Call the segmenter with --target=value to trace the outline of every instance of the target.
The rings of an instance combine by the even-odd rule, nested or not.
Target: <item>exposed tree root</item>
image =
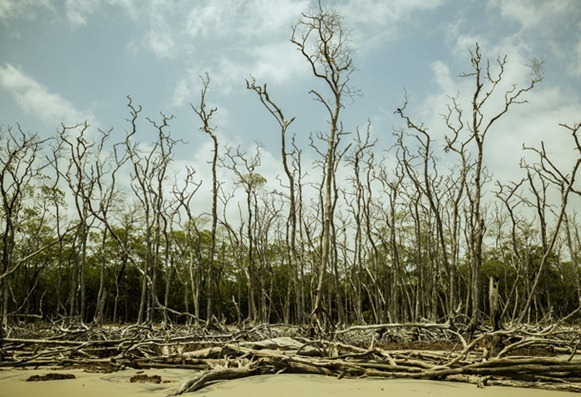
[[[384,324],[375,326],[358,326],[339,331],[315,340],[305,336],[309,331],[295,328],[262,325],[243,330],[216,330],[212,333],[202,328],[158,328],[151,326],[130,326],[122,328],[54,328],[33,330],[34,338],[23,329],[13,331],[9,337],[2,340],[0,367],[76,366],[106,371],[125,368],[176,368],[193,369],[195,376],[172,395],[198,390],[214,382],[264,374],[291,373],[317,374],[338,377],[371,377],[444,380],[468,382],[484,387],[488,385],[504,385],[581,392],[581,356],[578,351],[581,335],[578,328],[521,326],[510,330],[501,330],[481,333],[472,340],[466,340],[459,331],[452,330],[444,324]]]

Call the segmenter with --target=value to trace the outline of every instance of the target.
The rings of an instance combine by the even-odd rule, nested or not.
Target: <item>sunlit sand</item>
[[[349,379],[339,379],[321,376],[292,374],[258,376],[235,380],[218,382],[194,393],[187,393],[186,396],[218,397],[222,396],[251,397],[269,396],[276,397],[303,397],[310,396],[349,397],[353,396],[384,397],[443,396],[450,397],[462,396],[515,397],[541,396],[546,397],[571,396],[576,393],[489,386],[481,389],[471,384],[415,380]],[[156,369],[143,371],[127,370],[109,374],[95,373],[87,373],[80,370],[43,369],[31,370],[9,369],[0,371],[0,397],[66,397],[70,396],[91,397],[128,397],[163,396],[178,389],[182,383],[193,376],[193,371],[176,369]],[[33,375],[43,375],[50,372],[73,373],[77,379],[34,382],[27,382],[26,379]],[[161,375],[162,383],[158,384],[144,383],[130,383],[129,379],[137,373]]]

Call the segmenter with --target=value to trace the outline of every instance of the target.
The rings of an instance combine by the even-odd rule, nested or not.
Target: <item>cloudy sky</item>
[[[199,131],[200,124],[189,105],[199,103],[200,75],[207,72],[212,80],[207,100],[219,109],[215,121],[221,142],[250,149],[256,140],[264,143],[263,174],[272,179],[278,172],[279,132],[252,92],[246,91],[245,80],[252,75],[261,83],[268,82],[271,94],[289,117],[297,116],[291,132],[306,144],[309,133],[325,127],[322,110],[307,92],[318,87],[303,58],[289,40],[292,26],[303,12],[317,6],[313,0],[0,0],[0,125],[20,124],[24,130],[51,136],[61,123],[73,124],[87,120],[95,128],[114,129],[120,141],[125,136],[128,94],[143,108],[143,115],[156,119],[160,112],[175,116],[170,125],[173,136],[189,143],[176,153],[178,163],[192,162],[201,170],[210,158],[208,137]],[[527,65],[532,58],[545,60],[544,81],[526,96],[529,103],[517,106],[490,135],[486,162],[499,178],[516,175],[523,144],[536,145],[543,139],[564,164],[576,158],[566,133],[559,123],[581,123],[581,0],[327,0],[322,3],[341,11],[350,30],[356,71],[352,82],[363,94],[347,105],[343,115],[346,128],[352,130],[370,120],[380,148],[389,148],[394,142],[392,131],[403,124],[394,114],[407,91],[410,113],[437,137],[446,132],[441,117],[450,96],[471,97],[473,81],[457,77],[462,72],[470,72],[469,51],[478,41],[484,57],[492,61],[507,54],[506,82],[524,86],[531,80]],[[144,128],[139,139],[152,139],[155,131]],[[305,149],[305,157],[317,156]]]

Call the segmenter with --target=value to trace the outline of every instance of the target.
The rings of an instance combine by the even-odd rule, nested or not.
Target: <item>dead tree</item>
[[[334,177],[337,164],[337,137],[344,132],[341,120],[341,112],[345,104],[345,100],[353,96],[354,92],[350,84],[350,76],[355,69],[353,65],[352,56],[353,51],[349,44],[349,33],[343,23],[343,18],[338,12],[323,8],[320,3],[318,8],[303,15],[293,28],[291,42],[295,44],[310,66],[314,76],[322,82],[330,95],[329,99],[325,93],[314,89],[310,91],[317,102],[321,103],[328,117],[329,129],[326,136],[327,146],[325,157],[325,168],[323,189],[324,194],[321,261],[318,271],[318,278],[311,317],[312,325],[319,324],[321,315],[326,311],[323,305],[323,300],[325,277],[331,258],[331,244],[334,202]]]
[[[132,118],[130,119],[131,129],[127,134],[125,140],[125,146],[132,170],[131,177],[131,188],[140,205],[144,221],[144,231],[145,253],[142,267],[136,267],[142,276],[141,296],[138,317],[138,323],[149,322],[155,320],[155,310],[162,307],[158,299],[157,290],[157,279],[162,247],[163,228],[167,226],[165,210],[167,205],[166,193],[167,175],[168,168],[173,158],[173,150],[177,142],[171,138],[170,134],[167,130],[173,117],[161,113],[161,123],[157,122],[148,118],[147,121],[153,126],[157,133],[157,137],[150,149],[144,149],[140,143],[135,141],[135,137],[138,131],[137,119],[142,107],[135,107],[129,97],[129,106]]]
[[[450,291],[455,289],[454,281],[454,273],[449,258],[448,234],[444,224],[445,211],[442,204],[444,191],[441,187],[443,177],[438,175],[437,161],[432,148],[432,139],[427,127],[414,123],[406,113],[407,104],[407,97],[402,107],[397,109],[396,113],[406,121],[407,131],[400,131],[396,133],[399,149],[398,159],[417,192],[421,195],[420,200],[427,201],[429,210],[429,218],[433,218],[437,239],[436,247],[428,247],[428,250],[441,253],[434,258],[434,263],[428,266],[432,280],[439,272],[440,263],[449,277],[450,283],[447,284],[448,296],[453,301],[454,294]],[[405,135],[415,138],[417,145],[417,153],[411,153],[409,148],[405,142]],[[453,303],[447,303],[448,316],[454,312],[455,307]],[[435,308],[430,305],[431,309],[428,317],[435,318]],[[431,288],[431,301],[435,300],[436,288]],[[428,285],[435,286],[434,279]]]
[[[246,261],[247,265],[244,269],[247,278],[249,309],[248,312],[248,319],[252,325],[259,319],[263,321],[266,319],[259,318],[259,313],[264,310],[258,308],[257,297],[263,293],[261,284],[257,286],[258,280],[260,275],[256,268],[256,244],[255,226],[257,222],[258,205],[257,198],[257,191],[266,184],[266,179],[256,171],[261,164],[261,145],[257,144],[255,153],[249,156],[238,147],[236,150],[229,148],[225,154],[225,167],[231,170],[236,177],[235,184],[243,189],[244,195],[246,211],[245,217],[241,214],[241,218],[246,220],[242,222],[246,230],[240,234],[240,241],[245,241],[246,251]]]
[[[486,225],[483,208],[484,185],[488,179],[484,161],[487,137],[499,120],[506,115],[513,105],[525,103],[523,96],[542,81],[542,62],[535,60],[531,61],[530,69],[532,74],[530,83],[522,88],[517,88],[515,83],[504,92],[502,105],[499,110],[494,111],[488,116],[487,107],[492,100],[498,96],[496,92],[501,89],[508,56],[497,58],[495,68],[487,61],[483,61],[478,42],[474,50],[470,51],[472,72],[461,73],[461,77],[473,79],[474,89],[470,105],[471,115],[464,123],[461,107],[454,101],[446,119],[452,133],[446,137],[446,150],[459,154],[463,162],[463,168],[468,167],[469,171],[465,189],[469,204],[467,221],[466,225],[467,229],[468,254],[470,262],[471,275],[470,280],[470,327],[473,331],[480,323],[481,301],[481,269],[483,248]],[[471,160],[468,145],[473,146],[475,158]]]
[[[8,326],[9,298],[9,286],[11,275],[15,272],[31,257],[43,251],[48,247],[42,246],[35,252],[31,252],[24,257],[16,259],[14,255],[17,241],[17,231],[20,222],[24,221],[24,211],[26,207],[26,200],[29,199],[35,183],[42,178],[42,172],[46,165],[42,163],[41,154],[42,148],[46,141],[39,138],[37,134],[24,133],[19,125],[16,132],[10,126],[5,130],[0,127],[0,198],[1,202],[0,213],[0,255],[0,341]]]
[[[83,322],[87,320],[86,275],[89,235],[97,219],[91,214],[92,201],[96,199],[97,183],[97,176],[92,168],[94,159],[97,154],[96,143],[89,137],[89,126],[87,122],[70,127],[62,125],[58,135],[59,143],[57,151],[61,153],[61,157],[65,160],[65,167],[55,169],[64,179],[70,191],[76,211],[76,229],[73,241],[72,260],[72,274],[69,301],[69,316],[73,317],[77,316]]]
[[[352,168],[353,175],[349,177],[352,187],[352,192],[345,192],[348,210],[354,222],[355,230],[354,240],[350,247],[353,251],[353,269],[349,272],[352,276],[350,280],[353,284],[354,293],[353,306],[357,323],[364,323],[362,305],[364,292],[368,295],[375,321],[378,322],[379,313],[375,304],[376,298],[370,290],[366,280],[375,280],[373,288],[377,291],[377,283],[368,266],[367,243],[373,244],[373,240],[366,225],[370,224],[370,208],[371,188],[369,179],[373,160],[373,154],[372,150],[377,141],[372,139],[369,124],[364,135],[357,129],[354,145],[345,160]]]
[[[107,293],[105,282],[105,270],[109,261],[106,255],[106,243],[111,235],[118,242],[122,241],[114,227],[114,216],[120,209],[118,204],[123,196],[117,184],[117,177],[128,159],[126,152],[121,149],[123,143],[114,143],[111,148],[106,148],[106,144],[110,138],[113,130],[111,129],[106,131],[100,130],[101,135],[92,164],[90,166],[90,172],[95,180],[95,188],[96,199],[88,201],[89,209],[92,215],[99,220],[102,235],[101,244],[101,263],[97,301],[97,307],[95,311],[93,321],[97,324],[101,324],[104,319],[104,309]],[[120,293],[119,279],[116,278],[116,292],[114,300],[114,311],[112,320],[116,322],[117,305]],[[127,244],[121,244],[122,251],[127,249]],[[123,253],[122,257],[127,259],[127,254]]]
[[[200,232],[196,224],[196,217],[192,211],[192,206],[191,202],[195,195],[202,185],[202,181],[196,182],[194,176],[196,171],[192,168],[188,167],[183,186],[181,188],[176,185],[172,192],[178,203],[176,210],[176,214],[179,218],[184,211],[186,218],[185,222],[180,222],[181,228],[185,234],[185,241],[183,247],[177,242],[178,249],[180,249],[184,257],[187,258],[185,266],[188,280],[184,283],[185,295],[184,299],[187,312],[190,297],[188,293],[191,287],[191,295],[194,305],[194,313],[193,318],[197,326],[202,315],[200,310],[201,282],[201,258],[202,252]]]
[[[405,316],[405,306],[400,303],[402,299],[401,291],[407,283],[402,276],[400,259],[402,252],[398,234],[399,230],[404,229],[405,218],[399,215],[399,208],[402,196],[404,196],[404,173],[401,162],[392,170],[387,168],[386,163],[381,163],[377,177],[382,187],[381,191],[387,200],[387,205],[381,205],[380,209],[382,216],[379,224],[381,228],[375,225],[375,233],[379,238],[384,249],[389,253],[388,255],[391,260],[388,277],[389,283],[383,295],[384,311],[388,319],[393,322],[400,318]],[[419,250],[421,244],[417,243],[415,247]],[[418,289],[421,284],[421,278],[418,282]]]
[[[92,205],[92,201],[89,202],[90,212],[99,219],[106,219],[110,217],[110,212],[113,208],[115,203],[119,197],[116,190],[116,174],[120,169],[120,165],[119,161],[114,161],[114,157],[104,155],[109,151],[105,149],[105,145],[111,135],[112,130],[105,131],[101,130],[101,138],[97,146],[96,154],[94,162],[91,166],[91,174],[95,176],[97,198],[97,202],[96,206]],[[104,319],[104,309],[107,293],[105,283],[105,271],[108,260],[106,253],[106,245],[108,238],[108,228],[102,223],[101,234],[102,232],[101,247],[101,264],[99,282],[99,286],[96,303],[97,304],[93,319],[93,322],[100,325]],[[117,158],[117,149],[114,145],[113,152]],[[105,179],[109,176],[109,182]]]
[[[519,207],[523,202],[519,195],[519,190],[524,186],[525,178],[518,182],[512,182],[505,185],[497,182],[499,189],[495,194],[502,204],[507,214],[508,222],[504,222],[508,230],[509,236],[508,238],[511,249],[509,256],[511,258],[510,262],[516,270],[516,277],[505,299],[504,307],[500,315],[501,319],[506,316],[513,300],[515,301],[513,309],[512,320],[515,319],[518,308],[518,287],[520,282],[526,278],[526,272],[522,270],[525,266],[521,248],[523,244],[520,240],[519,230],[526,224],[519,212]],[[524,250],[528,250],[527,246]]]
[[[202,86],[200,104],[198,107],[191,106],[202,122],[201,130],[210,136],[213,145],[212,164],[212,207],[211,211],[212,217],[210,250],[209,259],[208,289],[207,294],[207,309],[206,311],[207,325],[210,325],[214,316],[214,286],[215,280],[214,272],[215,264],[216,238],[218,218],[217,206],[219,185],[217,174],[217,170],[219,154],[219,144],[215,130],[211,125],[212,116],[217,112],[217,108],[208,108],[206,101],[206,96],[210,81],[209,75],[207,74],[202,79]]]
[[[571,126],[566,124],[559,124],[570,133],[573,141],[573,149],[577,156],[568,173],[561,169],[546,151],[545,144],[541,142],[540,148],[528,147],[525,148],[537,154],[538,160],[535,164],[525,164],[529,177],[529,184],[534,195],[534,201],[538,215],[541,221],[541,231],[543,243],[543,250],[540,262],[536,270],[532,286],[521,314],[518,318],[518,323],[523,321],[535,297],[543,273],[549,262],[565,220],[569,202],[573,195],[581,196],[581,189],[575,185],[581,168],[581,122]],[[554,214],[556,221],[550,233],[547,228],[545,214],[547,204],[546,195],[546,190],[549,186],[556,187],[560,193],[560,199]]]
[[[297,197],[295,175],[289,163],[290,154],[287,149],[287,133],[288,129],[295,119],[295,117],[287,119],[278,105],[273,101],[268,92],[266,84],[262,85],[257,85],[254,78],[250,81],[247,80],[247,88],[256,92],[262,104],[273,117],[280,127],[281,141],[281,155],[283,167],[287,180],[289,192],[288,195],[289,206],[287,220],[288,218],[288,226],[285,238],[288,248],[287,252],[288,260],[289,277],[292,281],[292,288],[287,289],[286,299],[285,322],[289,323],[290,319],[290,300],[291,292],[294,292],[296,321],[303,321],[302,314],[304,311],[303,303],[299,289],[298,265],[297,250]]]

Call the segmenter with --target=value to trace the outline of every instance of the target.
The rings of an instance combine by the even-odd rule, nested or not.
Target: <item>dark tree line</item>
[[[254,92],[280,134],[281,177],[276,191],[267,190],[268,182],[261,174],[261,145],[252,154],[223,142],[211,119],[219,109],[207,107],[211,79],[206,74],[198,104],[191,105],[201,129],[192,133],[212,140],[212,181],[199,181],[195,169],[175,170],[175,148],[187,144],[171,137],[172,116],[161,114],[156,119],[142,118],[142,108],[129,99],[125,138],[112,143],[113,130],[95,130],[86,123],[60,127],[55,135],[44,140],[17,127],[2,127],[0,135],[0,254],[0,314],[4,331],[14,321],[72,318],[85,322],[192,323],[222,321],[242,323],[277,322],[326,326],[338,324],[431,321],[462,321],[474,329],[487,317],[492,306],[499,312],[497,321],[531,322],[561,318],[576,310],[581,302],[580,268],[581,231],[574,205],[581,193],[577,179],[581,162],[580,124],[560,124],[561,133],[568,134],[578,160],[568,169],[560,168],[542,143],[525,149],[535,160],[520,163],[523,180],[496,184],[486,165],[486,153],[497,136],[496,125],[514,106],[526,106],[526,96],[542,79],[542,63],[533,60],[529,86],[505,85],[506,56],[491,62],[483,59],[478,44],[470,53],[470,70],[460,76],[475,84],[466,108],[459,97],[451,98],[441,126],[426,125],[410,114],[408,98],[395,112],[403,123],[393,134],[396,144],[387,152],[379,151],[370,125],[349,132],[343,125],[344,110],[357,93],[349,79],[355,70],[348,32],[339,13],[321,7],[302,16],[292,30],[291,42],[304,57],[319,85],[309,93],[320,107],[328,129],[311,134],[309,147],[300,148],[289,131],[296,116],[287,116],[265,84],[250,78],[246,87]],[[197,193],[209,186],[212,200],[208,210],[195,207]],[[155,140],[146,144],[138,140],[141,131],[154,132]],[[304,164],[303,150],[317,154],[315,164]],[[489,299],[489,284],[498,289],[498,300]],[[432,131],[445,128],[444,141],[439,141]],[[219,181],[219,171],[231,177]]]

